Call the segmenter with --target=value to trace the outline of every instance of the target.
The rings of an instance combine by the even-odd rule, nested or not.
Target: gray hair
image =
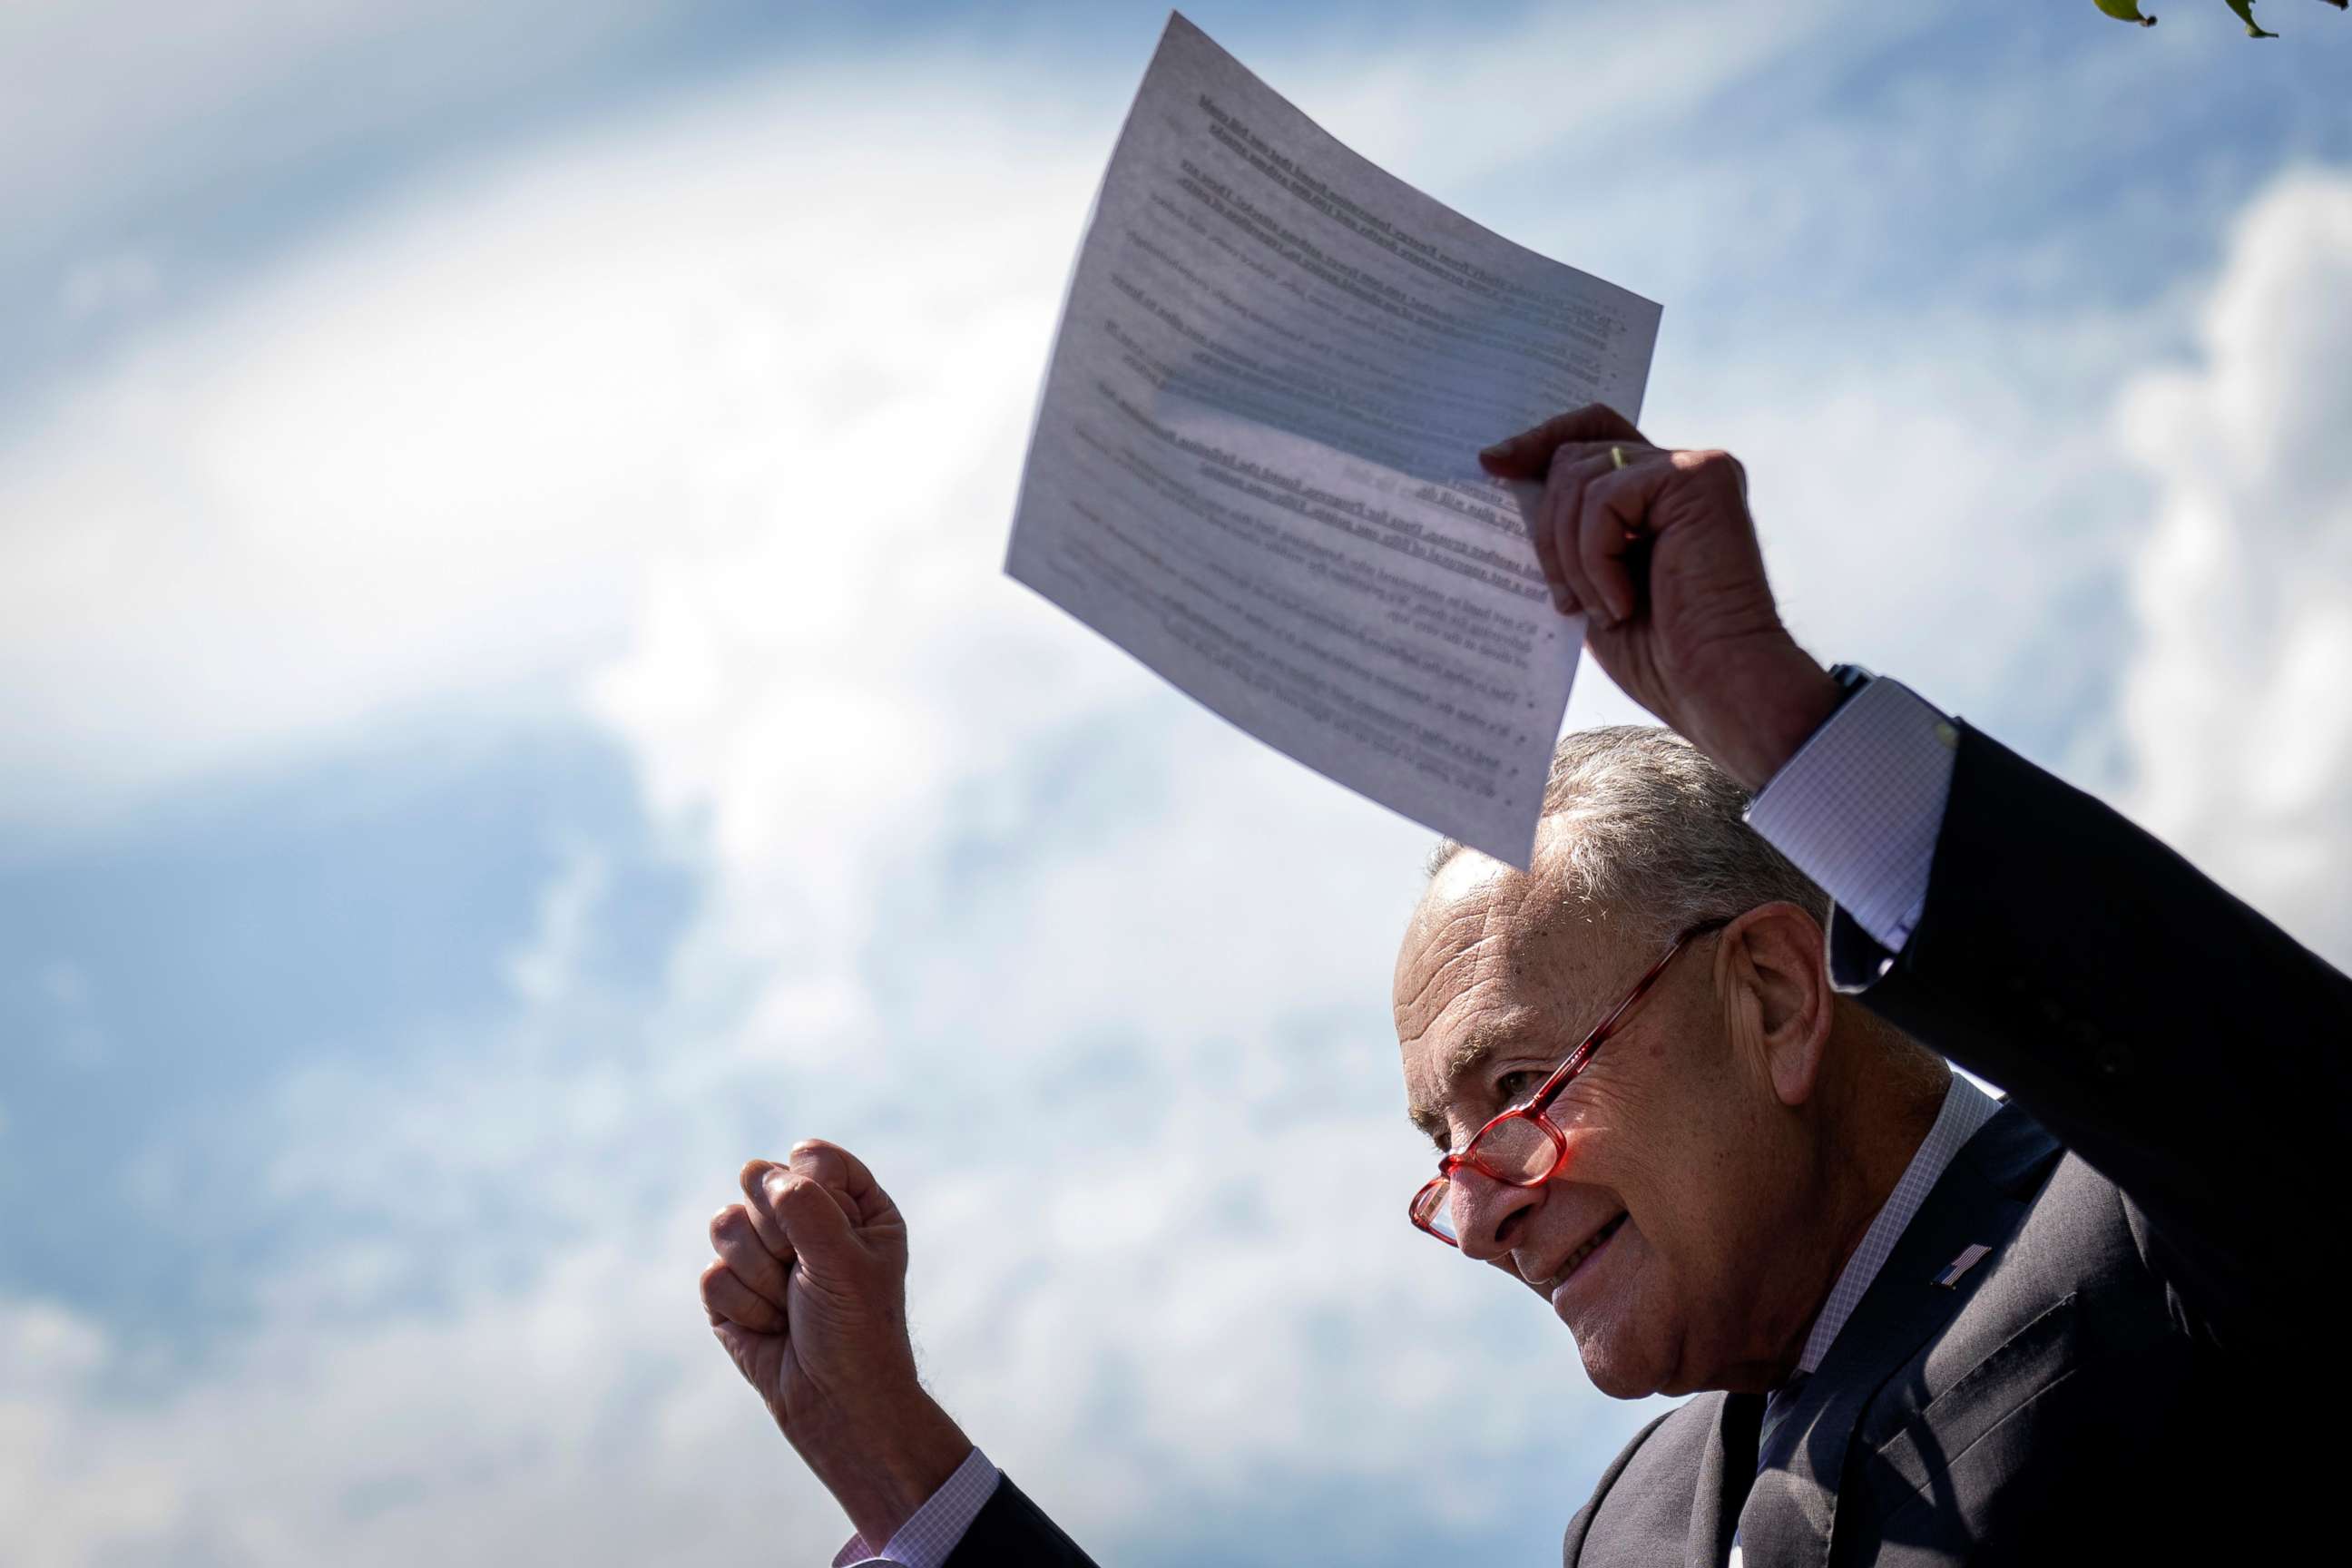
[[[1563,863],[1570,900],[1631,925],[1659,944],[1700,921],[1735,916],[1759,904],[1783,900],[1801,906],[1826,926],[1832,902],[1824,891],[1746,824],[1747,791],[1675,731],[1654,726],[1612,726],[1568,733],[1554,752],[1541,810],[1545,824],[1570,828],[1544,852]],[[1433,879],[1465,847],[1448,838],[1433,850],[1426,868]]]

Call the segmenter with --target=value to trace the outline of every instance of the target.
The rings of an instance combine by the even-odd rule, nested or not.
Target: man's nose
[[[1495,1180],[1471,1166],[1465,1165],[1456,1170],[1452,1178],[1456,1186],[1456,1217],[1460,1229],[1457,1245],[1465,1256],[1482,1262],[1498,1262],[1511,1251],[1518,1231],[1517,1218],[1541,1202],[1543,1187],[1516,1186]]]

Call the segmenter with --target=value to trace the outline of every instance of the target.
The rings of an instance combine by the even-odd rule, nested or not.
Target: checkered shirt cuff
[[[882,1564],[903,1568],[941,1568],[996,1489],[1002,1474],[976,1446],[953,1473],[891,1537],[887,1545],[877,1553],[861,1535],[853,1535],[832,1561],[832,1568],[853,1568],[861,1564]]]
[[[1921,915],[1949,788],[1958,735],[1948,717],[1895,681],[1882,678],[1869,681],[1837,710],[1772,778],[1747,811],[1748,824],[1830,894],[1836,903],[1890,953],[1900,952]]]

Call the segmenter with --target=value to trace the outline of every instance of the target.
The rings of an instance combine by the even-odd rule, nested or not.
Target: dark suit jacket
[[[2342,1511],[2331,1491],[2345,1444],[2332,1398],[2314,1395],[2345,1352],[2335,1256],[2347,1235],[2336,1162],[2352,1152],[2352,983],[2106,807],[1964,729],[1921,922],[1894,961],[1841,913],[1833,922],[1831,965],[1840,983],[1907,1033],[2007,1088],[2011,1100],[1954,1159],[1776,1433],[1759,1473],[1759,1395],[1711,1394],[1684,1403],[1633,1438],[1568,1528],[1567,1564],[1722,1564],[1737,1530],[1746,1564],[2284,1561],[2313,1534],[2340,1551]],[[1085,1564],[1087,1558],[1006,1480],[949,1564]],[[1933,1279],[1972,1242],[1992,1251],[1948,1289]]]

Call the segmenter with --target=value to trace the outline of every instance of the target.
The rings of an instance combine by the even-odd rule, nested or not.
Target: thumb
[[[824,1184],[798,1170],[771,1170],[764,1185],[768,1205],[797,1257],[821,1273],[829,1266],[854,1258],[856,1246],[849,1216]]]
[[[816,1140],[806,1140],[793,1147],[786,1158],[789,1171],[807,1177],[823,1186],[843,1203],[845,1212],[854,1212],[855,1205],[849,1191],[850,1174],[843,1152],[837,1146]]]
[[[860,1158],[844,1147],[821,1139],[805,1139],[794,1146],[788,1156],[789,1168],[815,1180],[828,1191],[861,1234],[883,1230],[902,1224],[895,1205]]]

